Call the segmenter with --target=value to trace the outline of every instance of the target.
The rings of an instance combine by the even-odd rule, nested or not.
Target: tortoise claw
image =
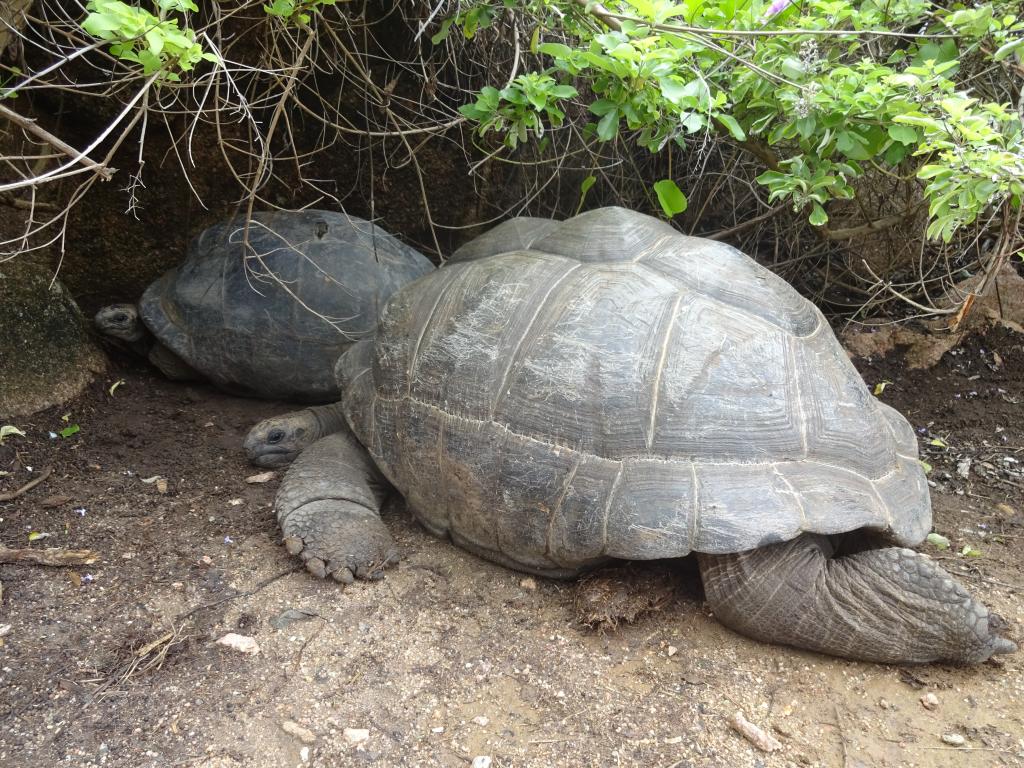
[[[322,559],[315,557],[310,557],[305,563],[307,569],[314,575],[321,579],[326,578],[328,573],[324,562]]]
[[[351,570],[346,567],[342,567],[331,572],[331,577],[336,581],[343,584],[350,584],[354,582],[354,576]]]

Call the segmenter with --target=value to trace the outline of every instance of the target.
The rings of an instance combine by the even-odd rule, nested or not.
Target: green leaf
[[[915,144],[920,140],[915,129],[907,125],[894,124],[889,126],[887,130],[888,134],[893,140],[905,145]]]
[[[963,556],[973,558],[982,557],[983,553],[969,544],[966,544],[959,553]]]
[[[580,189],[580,193],[578,205],[576,211],[577,215],[582,210],[587,194],[596,182],[596,178],[594,175],[590,175],[581,182]]]
[[[63,438],[67,438],[81,431],[78,424],[73,424],[61,430],[58,434]]]
[[[947,177],[953,175],[953,169],[948,166],[945,166],[932,164],[923,166],[918,170],[917,177],[924,180],[941,177]]]
[[[684,194],[673,180],[668,179],[664,179],[655,183],[653,187],[666,217],[670,218],[686,210],[688,203],[687,199]]]
[[[950,546],[950,543],[949,539],[937,533],[933,532],[926,537],[926,541],[933,546],[941,550],[948,550]]]
[[[812,211],[808,219],[811,224],[815,226],[821,226],[828,222],[828,215],[824,209],[818,202],[813,203]]]
[[[556,59],[563,59],[567,58],[572,54],[572,50],[569,46],[559,43],[543,43],[537,46],[537,50],[541,53],[549,55]]]
[[[1001,61],[1009,56],[1019,50],[1024,50],[1024,36],[1006,43],[999,47],[993,55],[993,61]]]
[[[739,123],[732,115],[721,113],[715,116],[715,119],[722,123],[729,132],[732,137],[738,141],[745,141],[746,135]]]
[[[450,18],[443,21],[438,32],[431,37],[431,44],[436,45],[445,40],[446,40],[450,33],[451,27],[454,21],[454,18]]]
[[[597,125],[597,135],[603,141],[610,141],[618,134],[619,116],[617,109],[612,109],[603,116]]]

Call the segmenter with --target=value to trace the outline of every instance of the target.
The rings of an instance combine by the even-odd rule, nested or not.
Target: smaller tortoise
[[[289,551],[302,557],[313,573],[343,581],[379,577],[398,555],[378,512],[390,481],[425,528],[501,565],[552,577],[569,577],[612,559],[665,559],[696,554],[709,604],[720,621],[747,636],[851,658],[882,662],[978,662],[1015,649],[986,608],[929,558],[906,547],[921,543],[931,526],[930,498],[913,430],[904,417],[872,396],[819,311],[780,278],[727,245],[681,235],[662,221],[618,208],[605,208],[547,227],[516,223],[484,235],[452,263],[397,291],[383,310],[374,338],[356,343],[340,358],[337,369],[348,430],[325,437],[300,454],[282,483],[275,505]]]
[[[94,319],[99,330],[142,354],[170,378],[175,380],[205,378],[227,392],[248,396],[309,402],[335,401],[339,394],[331,371],[334,361],[351,343],[373,332],[379,310],[395,290],[434,268],[426,258],[375,225],[357,217],[329,211],[259,212],[250,219],[247,250],[241,221],[233,220],[209,227],[192,241],[185,261],[148,286],[138,305],[118,304],[102,308]]]
[[[248,460],[257,467],[280,468],[289,465],[304,450],[325,436],[347,429],[342,403],[332,403],[302,409],[266,419],[256,424],[249,432],[243,445]],[[511,250],[527,248],[531,242],[557,226],[559,222],[553,220],[533,217],[517,217],[499,224],[482,236],[470,241],[453,253],[446,263],[450,264],[473,259],[491,254],[495,240],[501,242],[503,247]]]

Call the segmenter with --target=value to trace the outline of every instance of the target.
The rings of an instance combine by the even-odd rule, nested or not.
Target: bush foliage
[[[500,90],[488,86],[463,111],[484,135],[494,130],[510,148],[559,125],[575,105],[584,105],[589,116],[584,130],[601,143],[625,138],[655,153],[672,143],[685,150],[698,134],[715,133],[752,151],[768,166],[756,179],[770,191],[769,200],[786,199],[815,225],[826,225],[830,200],[853,198],[855,182],[869,173],[914,174],[923,181],[930,219],[927,235],[949,241],[957,229],[974,222],[986,211],[1006,204],[1018,212],[1024,199],[1024,135],[1020,111],[1000,99],[999,80],[1024,76],[1018,57],[1024,49],[1024,21],[1017,3],[1004,0],[944,8],[923,0],[807,0],[803,2],[749,0],[629,0],[604,4],[587,2],[482,3],[462,11],[454,20],[468,37],[504,12],[528,13],[535,25],[530,47],[548,66],[518,77]],[[655,189],[666,211],[680,209],[667,198],[681,194],[672,179]],[[988,89],[979,69],[997,72],[996,87]]]
[[[242,208],[354,204],[361,215],[411,211],[426,225],[418,244],[443,256],[472,224],[490,224],[516,213],[564,217],[588,204],[615,203],[663,214],[691,233],[731,240],[834,309],[855,314],[889,301],[927,312],[944,310],[933,301],[966,275],[995,273],[1022,246],[1024,26],[1019,0],[985,0],[969,6],[953,0],[629,0],[444,0],[353,4],[327,0],[99,0],[70,4],[46,1],[9,29],[22,40],[0,60],[0,115],[17,127],[0,184],[0,202],[29,211],[23,231],[0,239],[0,258],[55,244],[63,251],[69,214],[97,180],[126,179],[127,210],[137,215],[147,195],[144,170],[173,156],[199,202],[202,173],[238,190]],[[55,95],[97,119],[75,130],[46,112]],[[215,169],[197,160],[196,146],[220,165]],[[453,205],[452,186],[465,196]]]

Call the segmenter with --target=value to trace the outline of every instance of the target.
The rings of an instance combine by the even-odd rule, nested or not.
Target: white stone
[[[251,655],[255,655],[259,653],[260,649],[254,638],[234,633],[228,633],[215,641],[219,644],[226,646],[243,653]]]
[[[343,731],[343,736],[348,743],[353,744],[360,744],[366,742],[369,738],[369,730],[360,728],[345,728]]]

